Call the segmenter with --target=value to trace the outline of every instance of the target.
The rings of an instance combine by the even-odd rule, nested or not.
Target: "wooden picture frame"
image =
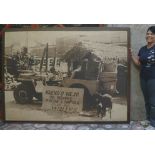
[[[92,28],[84,27],[73,28],[43,28],[35,30],[33,29],[10,29],[5,31],[4,36],[4,70],[5,92],[5,101],[4,105],[5,109],[5,121],[24,121],[53,122],[90,123],[129,122],[130,102],[130,64],[128,56],[128,50],[130,46],[130,28],[119,28],[97,27]]]

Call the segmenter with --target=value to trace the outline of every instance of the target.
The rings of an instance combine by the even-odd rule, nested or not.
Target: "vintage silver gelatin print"
[[[4,52],[5,62],[4,66],[5,94],[5,120],[10,121],[41,121],[64,122],[124,122],[129,121],[129,79],[129,64],[128,59],[129,37],[129,31],[127,28],[117,29],[113,28],[109,29],[104,28],[100,29],[99,28],[71,29],[67,29],[31,30],[10,30],[5,32],[4,39]]]

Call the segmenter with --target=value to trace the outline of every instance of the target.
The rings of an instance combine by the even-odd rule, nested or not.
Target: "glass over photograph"
[[[4,37],[4,70],[5,92],[5,121],[40,121],[63,122],[125,122],[129,121],[129,68],[128,54],[129,42],[129,28],[77,28],[73,29],[67,28],[63,29],[56,29],[40,30],[10,30],[5,32]]]

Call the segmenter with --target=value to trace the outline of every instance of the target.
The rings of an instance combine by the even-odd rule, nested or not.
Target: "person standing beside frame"
[[[146,114],[146,118],[147,120],[143,124],[147,125],[145,124],[149,125],[150,129],[155,129],[155,26],[150,26],[152,27],[149,27],[146,33],[146,40],[147,44],[145,46],[141,47],[139,51],[138,56],[135,56],[131,50],[130,48],[130,54],[131,58],[135,65],[140,66],[140,84],[144,98],[145,104]]]

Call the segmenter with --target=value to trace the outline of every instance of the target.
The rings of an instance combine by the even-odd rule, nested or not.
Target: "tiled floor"
[[[141,124],[139,121],[131,121],[130,124],[59,124],[49,123],[45,124],[39,123],[5,123],[0,121],[0,130],[154,130],[155,128],[148,128],[142,125]]]

